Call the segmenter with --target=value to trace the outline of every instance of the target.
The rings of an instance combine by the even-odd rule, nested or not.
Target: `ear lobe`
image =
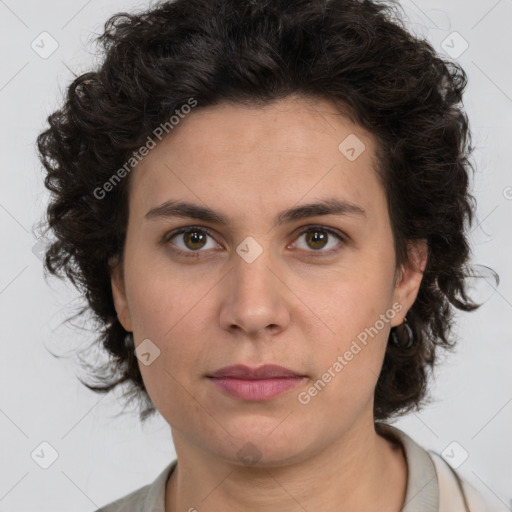
[[[111,286],[114,304],[117,314],[118,319],[125,330],[129,332],[133,331],[132,327],[130,315],[126,293],[123,274],[122,265],[117,262],[109,261],[109,266],[111,270]]]
[[[420,288],[424,271],[426,267],[428,255],[428,245],[425,239],[411,241],[408,244],[408,261],[402,266],[395,286],[394,301],[402,304],[402,314],[395,316],[392,326],[400,325],[403,322],[408,310],[412,307]]]

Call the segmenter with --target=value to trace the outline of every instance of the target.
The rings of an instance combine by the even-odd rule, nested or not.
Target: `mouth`
[[[222,368],[212,374],[207,376],[216,387],[221,391],[226,394],[239,399],[251,401],[259,401],[268,400],[277,396],[295,387],[307,377],[284,367],[276,365],[265,365],[255,368],[251,368],[244,365],[235,365]]]

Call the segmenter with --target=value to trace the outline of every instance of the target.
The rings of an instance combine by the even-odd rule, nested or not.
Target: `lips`
[[[254,368],[243,365],[228,366],[220,369],[208,376],[211,381],[222,393],[241,400],[248,401],[260,401],[269,400],[282,394],[295,387],[305,379],[306,375],[301,375],[287,368],[278,365],[269,364]]]
[[[208,377],[217,378],[228,377],[249,380],[269,379],[287,377],[303,377],[305,376],[300,374],[282,366],[271,364],[267,364],[259,367],[253,368],[243,365],[234,365],[221,368]]]

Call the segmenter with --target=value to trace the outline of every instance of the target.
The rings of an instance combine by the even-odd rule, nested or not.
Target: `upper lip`
[[[304,376],[285,367],[273,364],[267,364],[253,368],[243,365],[234,365],[221,368],[207,376],[217,378],[224,377],[228,377],[244,379],[263,379],[283,377],[302,377]]]

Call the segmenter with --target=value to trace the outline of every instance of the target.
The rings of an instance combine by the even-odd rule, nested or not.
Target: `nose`
[[[235,253],[233,266],[226,277],[222,286],[223,294],[220,312],[220,324],[223,329],[233,331],[239,330],[250,336],[277,334],[287,328],[290,322],[290,307],[289,300],[293,295],[285,283],[284,273],[272,260],[269,249],[265,249],[251,264]]]

